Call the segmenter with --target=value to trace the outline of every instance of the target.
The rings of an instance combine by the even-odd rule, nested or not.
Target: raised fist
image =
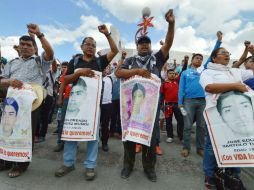
[[[168,23],[173,24],[175,21],[175,17],[173,13],[173,9],[169,9],[165,15],[165,18]]]
[[[251,43],[251,42],[246,40],[244,43],[245,47],[248,48],[248,47]]]
[[[27,25],[28,31],[28,32],[36,35],[37,36],[41,34],[40,30],[38,25],[30,23],[30,24]]]
[[[99,32],[104,33],[102,34],[108,35],[109,33],[109,32],[106,25],[104,24],[99,26],[98,27]]]
[[[219,40],[221,42],[222,41],[223,33],[220,31],[218,31],[216,35],[217,35],[218,42]]]

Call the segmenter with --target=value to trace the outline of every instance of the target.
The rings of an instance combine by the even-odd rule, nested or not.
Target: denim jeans
[[[174,112],[167,118],[166,119],[166,123],[167,137],[173,138],[174,137],[173,132],[173,123],[172,125],[173,113],[175,117],[177,121],[177,134],[179,139],[182,140],[183,136],[183,132],[184,124],[183,117],[181,113],[177,103],[167,103],[166,106],[171,106],[172,108],[172,112]]]
[[[188,115],[184,116],[184,121],[183,140],[184,140],[183,144],[183,148],[189,150],[191,149],[191,130],[193,123],[194,116],[196,116],[196,148],[199,149],[204,149],[204,140],[205,130],[206,124],[203,116],[203,112],[205,108],[206,104],[206,102],[204,98],[195,98],[191,99],[185,99],[184,102],[184,107]]]
[[[154,130],[157,130],[155,131],[156,137],[156,146],[159,146],[160,142],[160,130],[159,121],[160,111],[160,107],[158,104],[156,115],[154,126]]]
[[[215,156],[213,150],[211,142],[208,131],[206,129],[205,144],[204,154],[203,163],[203,168],[205,175],[206,176],[211,178],[214,177],[214,174],[217,167],[217,164]],[[227,168],[233,170],[234,174],[236,177],[240,177],[240,172],[241,172],[240,168]]]
[[[95,168],[96,166],[97,157],[98,153],[99,137],[99,122],[98,120],[97,133],[96,140],[90,141],[87,142],[86,157],[86,159],[83,164],[84,164],[85,168]],[[77,149],[78,142],[76,141],[65,141],[64,144],[64,155],[63,153],[64,161],[64,165],[69,167],[70,166],[74,165],[76,161]],[[97,118],[100,118],[100,114],[99,117]]]

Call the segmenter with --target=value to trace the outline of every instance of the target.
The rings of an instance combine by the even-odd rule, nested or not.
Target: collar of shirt
[[[26,59],[25,59],[20,56],[19,59],[20,60],[24,62],[28,60],[33,58],[33,59],[37,57],[36,55],[32,55],[32,56]]]

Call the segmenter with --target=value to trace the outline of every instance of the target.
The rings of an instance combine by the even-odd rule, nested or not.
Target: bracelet
[[[120,59],[125,60],[125,57],[123,56],[120,57],[122,58]]]
[[[40,34],[37,36],[39,39],[45,36],[44,35],[42,32],[41,34]]]
[[[109,33],[105,35],[107,37],[111,35],[111,32],[109,32]]]

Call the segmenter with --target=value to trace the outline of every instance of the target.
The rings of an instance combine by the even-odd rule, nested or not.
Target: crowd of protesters
[[[32,123],[32,137],[33,143],[43,143],[46,139],[48,125],[57,118],[57,127],[53,134],[57,134],[56,145],[53,151],[58,152],[63,151],[63,164],[54,174],[58,177],[62,177],[75,169],[75,165],[77,150],[77,142],[61,140],[65,116],[71,91],[80,76],[90,77],[94,76],[93,70],[103,72],[103,88],[101,100],[101,106],[100,123],[98,127],[100,137],[87,143],[87,151],[84,166],[86,170],[85,175],[87,180],[93,180],[96,175],[95,169],[98,153],[99,139],[101,140],[102,150],[106,152],[111,151],[108,142],[110,137],[116,137],[121,139],[120,94],[120,80],[129,78],[136,75],[149,79],[152,73],[161,78],[160,100],[158,106],[150,147],[129,141],[123,142],[124,152],[123,168],[120,176],[125,179],[129,177],[133,171],[136,153],[142,152],[142,161],[145,174],[149,180],[155,182],[157,178],[155,170],[156,156],[164,154],[160,147],[160,130],[164,130],[164,124],[166,127],[167,143],[172,143],[176,140],[173,129],[173,115],[177,121],[176,134],[183,147],[180,153],[183,157],[188,157],[191,152],[191,143],[192,127],[196,125],[196,153],[203,158],[203,167],[205,175],[205,188],[210,189],[215,189],[216,183],[215,174],[218,169],[203,113],[207,103],[211,100],[211,95],[233,90],[243,92],[248,91],[243,83],[231,83],[230,77],[226,78],[227,74],[223,74],[223,78],[219,79],[213,77],[222,71],[229,64],[230,54],[225,48],[221,47],[223,32],[217,32],[217,41],[211,55],[205,63],[203,63],[203,54],[194,52],[189,62],[189,56],[185,55],[180,66],[176,62],[168,64],[169,52],[174,38],[175,18],[173,12],[169,11],[165,16],[168,26],[165,42],[161,42],[161,49],[154,54],[151,48],[151,39],[147,36],[142,36],[137,39],[137,55],[131,56],[119,51],[106,25],[102,25],[97,28],[105,37],[111,50],[102,56],[99,52],[96,58],[96,40],[92,37],[85,37],[81,43],[82,54],[73,55],[70,61],[61,62],[54,57],[54,52],[46,37],[40,30],[38,25],[34,24],[27,25],[29,35],[20,36],[19,43],[13,47],[18,52],[18,57],[7,62],[0,50],[1,94],[0,103],[4,102],[7,87],[20,88],[25,82],[33,82],[42,86],[46,90],[47,94],[40,107],[31,113]],[[254,46],[248,41],[244,41],[244,51],[239,61],[235,61],[232,67],[239,68],[243,63],[245,68],[238,70],[245,84],[254,89],[254,78],[253,74],[254,66]],[[13,162],[0,160],[0,171],[9,170],[8,177],[19,177],[27,168],[30,162]],[[240,168],[227,168],[236,178],[240,178]],[[156,63],[153,67],[140,67],[140,63],[143,65],[154,58]],[[44,51],[40,56],[34,37],[38,38]],[[122,55],[118,63],[109,64],[118,52]],[[55,111],[57,116],[53,117]],[[79,71],[74,72],[75,68]]]

